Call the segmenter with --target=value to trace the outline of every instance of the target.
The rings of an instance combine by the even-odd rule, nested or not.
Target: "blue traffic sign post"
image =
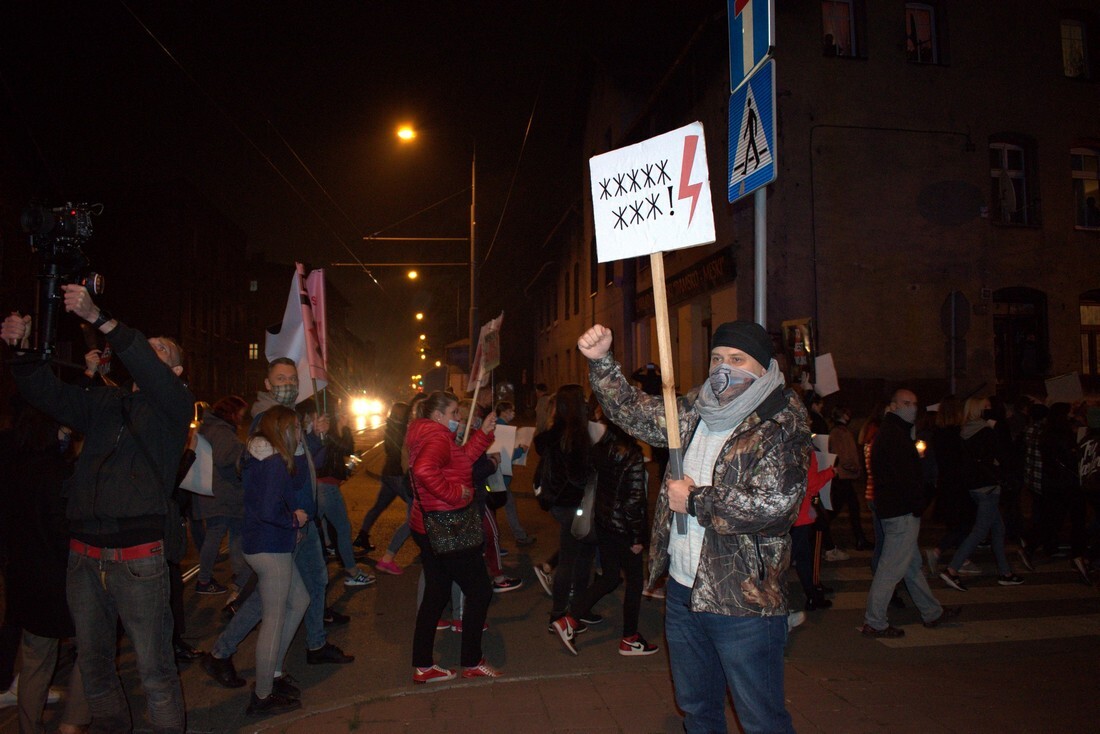
[[[764,187],[775,180],[775,123],[774,62],[771,57],[775,44],[775,23],[774,0],[727,0],[730,54],[730,133],[728,195],[731,203],[750,193],[754,194],[754,319],[766,329],[766,192]]]
[[[729,140],[728,201],[732,203],[760,188],[775,181],[777,175],[776,162],[775,61],[770,59],[736,89],[731,98],[729,108]]]
[[[729,28],[730,62],[730,87],[731,93],[769,56],[775,44],[774,31],[774,0],[727,0]]]

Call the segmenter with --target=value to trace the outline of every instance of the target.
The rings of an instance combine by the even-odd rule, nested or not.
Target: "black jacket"
[[[157,356],[142,334],[120,323],[106,336],[116,356],[124,363],[139,388],[135,393],[109,387],[96,387],[86,390],[61,382],[45,362],[14,365],[13,369],[18,388],[28,402],[62,423],[84,434],[86,440],[72,477],[66,482],[67,512],[72,536],[93,545],[111,547],[155,541],[163,537],[167,503],[172,493],[193,410],[193,398],[187,387]],[[150,456],[141,450],[133,433],[139,434]],[[128,429],[123,415],[128,415],[133,430]]]
[[[562,431],[560,427],[553,427],[536,436],[534,441],[539,457],[539,464],[536,470],[536,486],[541,486],[540,505],[547,509],[552,506],[567,507],[578,507],[582,501],[588,475],[591,470],[589,450],[575,450],[567,454],[561,447]],[[582,438],[587,441],[588,437],[586,432]]]
[[[871,453],[871,465],[875,488],[875,510],[880,518],[888,519],[910,514],[919,516],[923,512],[925,504],[920,459],[911,434],[913,426],[893,413],[887,413],[875,438]]]
[[[594,517],[601,533],[606,532],[626,538],[631,545],[645,543],[648,536],[647,507],[647,483],[642,452],[633,441],[617,441],[609,430],[601,442],[594,447],[594,463],[597,474]]]

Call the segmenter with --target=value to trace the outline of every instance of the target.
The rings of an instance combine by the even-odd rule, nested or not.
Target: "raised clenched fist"
[[[579,337],[577,344],[579,350],[587,359],[594,360],[604,357],[609,353],[613,339],[611,330],[599,323],[590,328]]]

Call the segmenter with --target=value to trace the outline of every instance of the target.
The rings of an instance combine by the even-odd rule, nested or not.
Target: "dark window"
[[[1090,148],[1072,148],[1071,152],[1071,172],[1074,196],[1075,214],[1075,226],[1081,228],[1100,229],[1100,151]]]
[[[1062,19],[1061,24],[1061,39],[1063,70],[1064,75],[1068,78],[1085,79],[1089,78],[1089,64],[1087,40],[1087,25],[1080,20],[1072,19]]]
[[[865,56],[862,46],[857,17],[859,9],[855,0],[821,0],[823,52],[826,56],[853,57]]]
[[[906,51],[908,60],[915,63],[934,64],[939,62],[936,20],[936,10],[932,5],[925,3],[906,3],[905,12],[906,36]]]
[[[563,318],[567,321],[570,317],[570,310],[569,306],[570,302],[570,275],[567,268],[563,275],[563,287],[564,291],[563,304]]]
[[[1009,136],[1003,135],[990,138],[989,153],[992,217],[994,221],[1006,224],[1039,225],[1040,221],[1038,206],[1039,199],[1034,157],[1034,144],[1021,136]]]
[[[574,264],[573,269],[573,311],[574,315],[579,314],[580,294],[580,271],[579,262]]]

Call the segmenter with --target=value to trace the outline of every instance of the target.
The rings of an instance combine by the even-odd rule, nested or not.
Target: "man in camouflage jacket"
[[[685,731],[725,731],[724,692],[728,685],[745,732],[793,731],[783,698],[783,649],[787,632],[786,573],[790,560],[790,531],[805,493],[811,444],[806,413],[799,399],[785,387],[766,331],[749,321],[722,324],[713,335],[709,380],[679,402],[678,415],[684,453],[684,480],[664,478],[655,513],[650,556],[650,583],[669,570],[666,628],[677,703],[685,713]],[[579,350],[588,358],[591,384],[608,418],[639,439],[656,446],[668,446],[663,401],[634,388],[610,354],[611,332],[597,324],[578,339]],[[687,512],[688,530],[683,535],[673,527],[673,512]]]

